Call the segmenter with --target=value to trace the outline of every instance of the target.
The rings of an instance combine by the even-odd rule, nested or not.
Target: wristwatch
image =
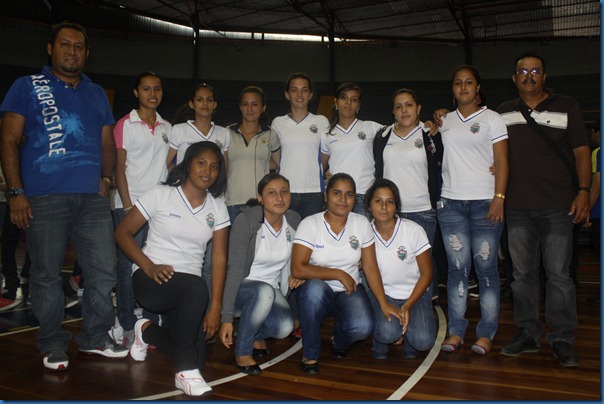
[[[23,194],[24,192],[25,191],[21,188],[14,188],[14,187],[8,189],[7,194],[10,197],[14,197],[20,194]]]

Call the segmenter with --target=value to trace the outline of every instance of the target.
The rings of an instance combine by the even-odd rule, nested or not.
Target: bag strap
[[[519,107],[521,113],[527,122],[542,139],[552,150],[560,159],[566,166],[570,173],[575,189],[579,188],[578,187],[579,183],[575,167],[554,141],[552,138],[547,135],[543,129],[535,120],[530,114],[527,107],[521,103]]]

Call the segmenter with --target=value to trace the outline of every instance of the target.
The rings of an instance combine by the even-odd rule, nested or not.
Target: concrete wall
[[[219,110],[215,120],[222,125],[238,120],[237,99],[240,89],[249,84],[257,84],[264,88],[269,99],[268,109],[271,116],[281,115],[288,109],[283,97],[283,83],[291,71],[305,71],[316,81],[315,99],[312,108],[316,107],[321,96],[333,97],[329,74],[329,50],[325,44],[310,43],[228,40],[213,41],[205,40],[201,47],[199,78],[213,85],[218,90]],[[386,123],[391,121],[391,94],[401,86],[417,89],[424,106],[423,120],[429,118],[434,107],[451,106],[450,76],[456,65],[465,63],[465,49],[458,45],[408,44],[397,46],[377,46],[336,44],[336,82],[355,81],[362,85],[364,93],[361,117]],[[165,95],[160,112],[170,120],[178,106],[185,103],[192,85],[193,48],[187,39],[152,37],[134,37],[108,32],[90,31],[92,48],[85,72],[100,84],[115,91],[114,113],[118,118],[137,105],[130,91],[134,77],[143,71],[152,70],[166,78]],[[600,109],[600,37],[594,38],[538,42],[522,42],[491,44],[476,44],[472,50],[474,63],[482,72],[489,107],[494,108],[501,102],[515,96],[515,89],[511,81],[512,65],[515,56],[529,50],[541,54],[547,61],[549,85],[557,91],[574,96],[587,112],[586,120],[594,120]],[[46,46],[47,26],[22,28],[0,26],[0,36],[3,40],[3,50],[0,54],[0,99],[16,77],[38,71],[41,65],[47,64]]]

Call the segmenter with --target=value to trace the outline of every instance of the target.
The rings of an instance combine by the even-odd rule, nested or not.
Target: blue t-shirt
[[[590,212],[590,218],[593,219],[600,219],[601,215],[600,197],[598,199],[592,208]],[[596,154],[596,168],[595,172],[600,172],[601,174],[601,149],[598,149],[597,153]]]
[[[98,193],[102,159],[102,127],[115,123],[105,92],[101,87],[82,74],[80,83],[73,90],[51,73],[51,67],[43,67],[41,74],[21,77],[14,82],[0,107],[0,113],[12,112],[25,117],[24,142],[20,150],[21,172],[25,193],[28,197],[41,195],[71,193]]]

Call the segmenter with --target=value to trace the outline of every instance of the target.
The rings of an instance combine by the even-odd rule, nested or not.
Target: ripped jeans
[[[474,200],[466,201],[441,198],[443,206],[437,209],[437,216],[443,238],[448,260],[448,281],[447,285],[448,303],[448,324],[449,334],[464,337],[468,324],[465,314],[467,305],[468,285],[468,277],[473,259],[479,285],[481,315],[476,330],[476,337],[493,339],[497,330],[500,298],[500,287],[498,269],[498,249],[500,237],[503,228],[502,224],[492,225],[485,220],[491,200]]]

